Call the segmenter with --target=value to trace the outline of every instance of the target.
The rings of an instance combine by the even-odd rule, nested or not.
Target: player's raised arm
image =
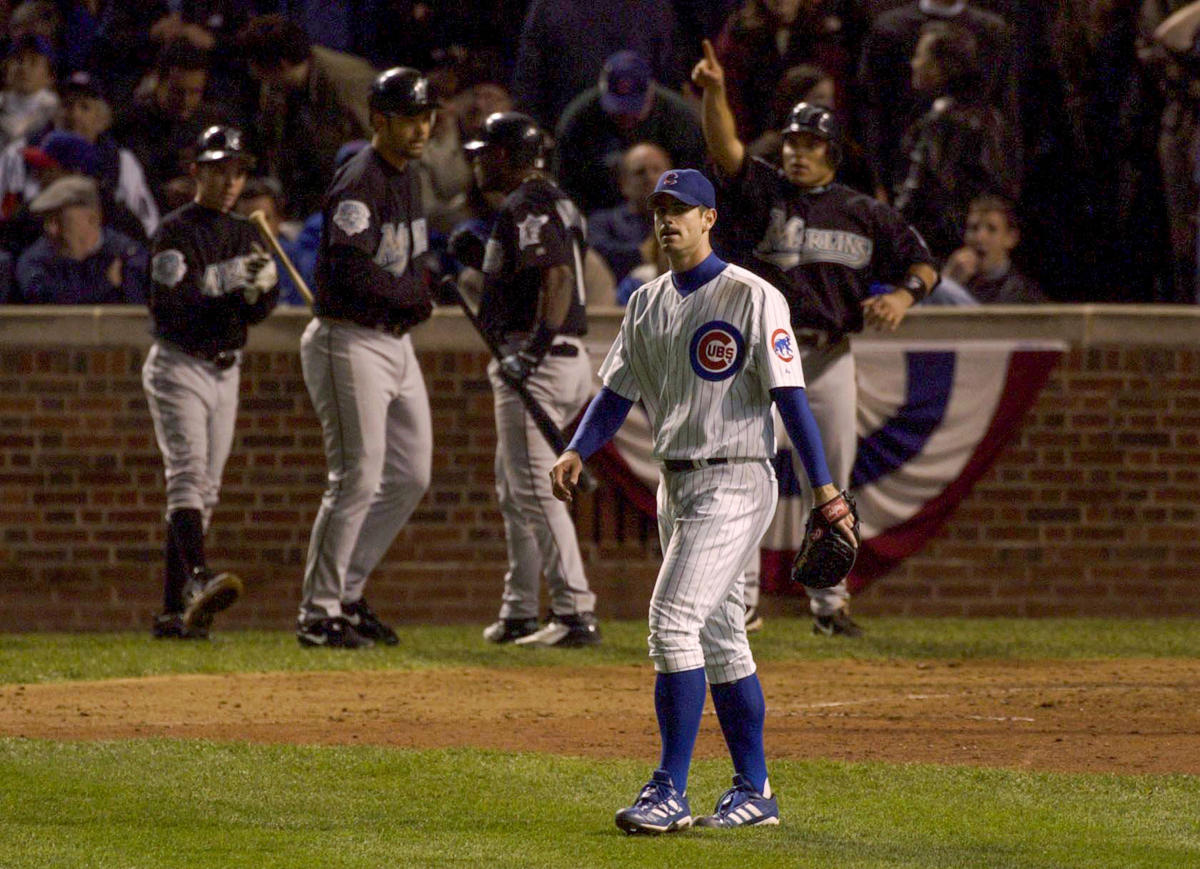
[[[691,76],[692,82],[703,91],[701,116],[703,133],[709,154],[719,170],[727,176],[735,175],[740,171],[746,156],[745,146],[737,137],[735,121],[726,94],[724,72],[710,40],[704,39],[703,44],[704,57],[694,66]]]

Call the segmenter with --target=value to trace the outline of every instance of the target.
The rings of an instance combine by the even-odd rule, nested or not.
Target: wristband
[[[910,292],[914,299],[914,302],[919,302],[927,296],[930,290],[921,278],[914,274],[909,274],[902,285],[902,288]]]

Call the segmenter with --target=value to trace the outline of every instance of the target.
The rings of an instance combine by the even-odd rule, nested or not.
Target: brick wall
[[[1175,346],[1091,345],[1072,348],[1015,440],[930,545],[858,598],[858,611],[956,615],[1193,614],[1200,611],[1200,583],[1193,574],[1200,559],[1200,353]],[[63,325],[59,320],[38,332],[0,320],[0,601],[4,630],[142,629],[159,603],[164,500],[161,465],[139,380],[146,346],[143,323],[135,318],[113,333]],[[367,588],[378,611],[401,622],[487,622],[497,607],[505,558],[502,526],[493,495],[491,398],[482,354],[472,351],[459,324],[442,322],[419,352],[432,399],[436,442],[432,488]],[[209,542],[210,561],[247,579],[248,596],[221,621],[234,626],[289,627],[294,616],[307,540],[322,489],[325,467],[319,431],[292,348],[302,322],[275,317],[276,338],[253,343],[244,367],[238,428]],[[652,526],[604,489],[580,502],[576,512],[587,565],[604,617],[642,618],[659,559]],[[799,605],[775,601],[776,610]]]

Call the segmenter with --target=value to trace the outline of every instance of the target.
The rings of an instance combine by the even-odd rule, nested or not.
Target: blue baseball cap
[[[711,209],[715,208],[715,191],[711,182],[699,171],[692,169],[674,169],[663,173],[658,180],[654,191],[647,200],[652,204],[659,195],[670,196],[687,204]]]
[[[617,115],[640,115],[645,107],[651,84],[652,73],[648,62],[638,54],[629,50],[621,50],[610,56],[605,62],[599,81],[601,107],[607,113]]]
[[[97,147],[79,135],[59,130],[55,130],[48,134],[37,146],[24,148],[22,154],[27,164],[36,168],[60,167],[71,172],[92,176],[99,175],[99,156]]]

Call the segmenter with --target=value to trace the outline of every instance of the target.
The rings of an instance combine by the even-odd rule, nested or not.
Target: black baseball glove
[[[792,579],[808,588],[821,589],[833,587],[847,576],[855,562],[859,541],[859,521],[855,502],[845,490],[837,496],[812,510],[806,524],[804,541],[793,563]],[[847,540],[834,526],[846,515],[852,516],[854,544]]]

